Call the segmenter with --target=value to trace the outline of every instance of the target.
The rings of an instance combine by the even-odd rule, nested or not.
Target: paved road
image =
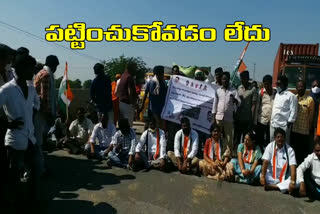
[[[47,156],[47,164],[49,165],[52,175],[44,182],[43,189],[43,198],[48,200],[47,209],[48,213],[60,214],[105,213],[128,213],[132,214],[139,213],[159,213],[163,214],[178,213],[198,213],[279,213],[283,214],[288,213],[319,213],[320,207],[320,202],[308,202],[307,198],[300,199],[296,198],[276,192],[266,192],[260,187],[253,187],[245,185],[213,181],[203,177],[189,176],[181,175],[176,172],[170,173],[162,173],[157,171],[143,172],[136,173],[118,168],[106,169],[104,163],[88,160],[83,156],[78,156],[70,155],[63,151],[57,151]]]

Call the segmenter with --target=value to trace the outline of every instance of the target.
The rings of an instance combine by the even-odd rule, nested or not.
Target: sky
[[[88,27],[101,27],[106,30],[111,24],[121,24],[127,28],[134,24],[151,24],[155,20],[163,21],[164,25],[169,24],[185,25],[192,24],[197,24],[202,27],[214,27],[217,31],[217,40],[213,42],[108,42],[86,42],[86,49],[78,51],[101,60],[109,60],[123,54],[129,57],[141,57],[151,69],[156,65],[172,66],[173,62],[183,66],[195,65],[200,66],[222,67],[229,71],[233,70],[236,62],[247,42],[224,42],[223,33],[227,24],[231,24],[239,20],[245,21],[247,25],[260,24],[271,29],[271,40],[267,42],[252,42],[248,49],[244,60],[252,77],[254,64],[256,64],[255,80],[261,80],[264,75],[272,74],[274,59],[280,43],[293,43],[314,44],[320,42],[320,1],[274,0],[263,1],[237,0],[220,1],[202,0],[193,1],[189,0],[180,1],[168,0],[155,1],[151,0],[119,0],[115,1],[93,0],[88,1],[80,0],[76,1],[66,0],[1,0],[0,21],[7,23],[45,39],[45,28],[52,24],[60,24],[64,29],[69,24],[76,22],[85,22]],[[0,23],[0,43],[6,44],[15,49],[22,46],[26,47],[30,50],[30,54],[43,63],[47,55],[53,54],[58,56],[60,63],[55,77],[63,76],[65,61],[69,63],[69,78],[83,80],[94,79],[93,67],[97,60],[80,56],[73,51],[60,48],[47,42],[32,38],[23,33],[11,30]],[[69,47],[69,43],[62,42],[57,44]]]

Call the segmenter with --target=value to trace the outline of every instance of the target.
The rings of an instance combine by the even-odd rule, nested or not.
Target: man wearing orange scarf
[[[140,140],[136,147],[136,152],[135,159],[137,163],[139,162],[143,164],[146,169],[146,171],[148,171],[153,168],[162,170],[163,171],[165,170],[166,162],[166,142],[165,135],[164,131],[159,128],[158,127],[155,118],[151,118],[149,122],[149,129],[144,132],[141,136]],[[145,150],[143,149],[145,144],[146,145]]]
[[[198,164],[199,160],[196,156],[198,151],[198,143],[199,145],[198,135],[196,131],[192,129],[191,128],[189,119],[185,117],[184,116],[181,120],[181,125],[182,129],[177,132],[175,136],[174,145],[174,152],[170,151],[168,152],[168,156],[172,162],[179,170],[182,174],[194,173],[198,173],[199,172],[198,168]]]

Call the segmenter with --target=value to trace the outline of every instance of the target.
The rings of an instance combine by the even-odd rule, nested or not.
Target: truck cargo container
[[[287,76],[289,80],[289,84],[288,86],[290,90],[295,90],[297,80],[302,80],[306,81],[307,89],[310,89],[313,80],[317,79],[320,80],[320,58],[318,55],[319,48],[319,44],[283,44],[281,43],[278,50],[274,63],[273,78],[273,86],[276,87],[276,82],[279,76],[283,74]]]

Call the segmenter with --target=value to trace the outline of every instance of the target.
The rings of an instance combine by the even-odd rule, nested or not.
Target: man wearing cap
[[[237,110],[235,120],[235,145],[237,145],[241,142],[242,142],[245,136],[245,134],[249,132],[253,125],[253,120],[255,112],[255,108],[257,101],[257,95],[256,88],[251,86],[253,85],[249,82],[249,71],[244,71],[240,73],[241,83],[242,83],[238,88],[238,93],[241,100],[241,103]]]
[[[155,66],[153,70],[154,76],[151,80],[147,83],[145,93],[143,100],[142,107],[143,108],[145,101],[149,94],[149,111],[151,111],[152,115],[156,120],[157,125],[160,129],[164,130],[164,123],[162,119],[161,118],[161,113],[165,104],[165,102],[167,91],[167,87],[164,80],[164,67],[162,66]],[[142,108],[141,110],[140,108],[140,113],[142,110]]]

